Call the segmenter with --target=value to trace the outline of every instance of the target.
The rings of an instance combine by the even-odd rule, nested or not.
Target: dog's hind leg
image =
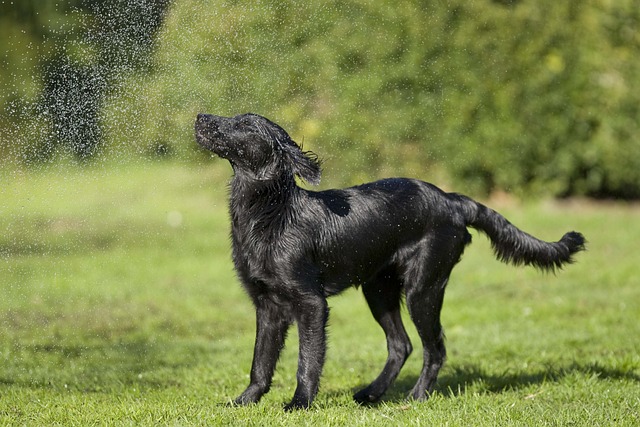
[[[404,277],[404,281],[406,288],[406,299],[409,313],[415,325],[423,345],[423,366],[420,376],[408,397],[418,400],[427,399],[435,386],[438,374],[446,358],[444,336],[440,320],[440,316],[445,290],[451,271],[460,258],[465,246],[471,239],[466,233],[451,233],[441,230],[440,234],[436,235],[425,241],[421,248],[411,260],[407,260],[407,268]]]
[[[384,331],[387,339],[388,358],[382,371],[372,383],[354,395],[354,400],[359,403],[364,404],[377,401],[386,391],[397,377],[401,369],[412,350],[411,344],[402,322],[400,311],[400,303],[402,290],[400,280],[395,272],[391,270],[383,272],[374,279],[363,286],[363,292],[373,315]]]
[[[445,361],[446,353],[444,342],[444,336],[440,321],[440,314],[444,293],[444,288],[447,279],[441,279],[425,285],[431,288],[426,291],[407,293],[407,305],[412,319],[420,336],[423,347],[423,367],[419,378],[408,397],[418,400],[423,400],[428,398],[435,385],[439,371]]]

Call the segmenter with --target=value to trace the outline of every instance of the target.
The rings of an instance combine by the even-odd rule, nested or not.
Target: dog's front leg
[[[311,404],[318,391],[320,378],[326,354],[326,325],[328,317],[328,304],[323,296],[306,296],[296,303],[294,314],[298,323],[299,341],[299,356],[297,376],[297,387],[291,402],[285,406],[285,410],[304,409],[308,408]]]
[[[287,330],[291,322],[289,311],[266,299],[260,297],[256,302],[256,337],[250,379],[250,384],[247,388],[233,403],[240,405],[244,405],[257,402],[269,389],[279,355],[284,345]]]

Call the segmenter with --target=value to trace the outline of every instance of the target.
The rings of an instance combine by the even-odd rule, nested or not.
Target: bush
[[[107,94],[120,88],[117,83],[121,76],[133,73],[144,73],[155,36],[170,0],[151,0],[98,2],[87,0],[22,0],[18,2],[0,2],[0,61],[7,72],[0,75],[0,158],[5,162],[36,164],[54,160],[64,154],[71,155],[80,160],[88,160],[98,153],[103,142],[102,121],[103,100]]]
[[[191,158],[197,157],[192,128],[195,115],[200,111],[229,115],[250,111],[269,116],[289,130],[294,138],[326,159],[327,168],[344,172],[343,183],[353,183],[383,175],[403,174],[426,178],[446,170],[447,179],[466,192],[487,193],[495,190],[561,196],[575,195],[640,198],[639,90],[640,60],[639,11],[634,1],[571,0],[469,1],[426,2],[403,0],[368,2],[336,2],[287,0],[246,2],[232,1],[177,0],[172,4],[157,42],[156,61],[150,72],[132,75],[107,101],[102,120],[110,152],[165,153]]]

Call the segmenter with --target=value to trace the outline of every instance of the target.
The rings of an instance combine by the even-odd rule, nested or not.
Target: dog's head
[[[283,128],[262,116],[256,114],[248,113],[230,117],[226,117],[204,114],[198,114],[195,124],[196,141],[203,147],[228,160],[237,173],[244,173],[261,180],[275,179],[285,174],[297,175],[302,179],[314,185],[319,184],[321,172],[320,163],[315,155],[311,152],[302,151],[301,147],[297,145]]]

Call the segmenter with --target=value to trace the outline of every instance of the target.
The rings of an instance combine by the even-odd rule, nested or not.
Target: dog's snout
[[[218,117],[210,114],[199,113],[196,118],[195,125],[196,130],[201,132],[205,131],[211,134],[217,133],[219,130],[219,124]]]
[[[202,123],[207,123],[211,122],[212,118],[212,115],[208,114],[200,113],[197,116],[197,122]]]

